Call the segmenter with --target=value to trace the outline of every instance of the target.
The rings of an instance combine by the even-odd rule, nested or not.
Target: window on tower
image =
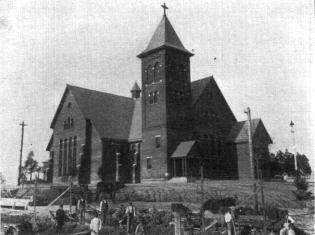
[[[146,158],[147,164],[147,170],[151,170],[152,168],[152,157],[151,156]]]
[[[149,95],[149,104],[153,104],[158,102],[158,96],[159,92],[157,91],[153,91],[155,92],[150,92]]]
[[[146,70],[146,82],[147,84],[151,84],[152,82],[152,70],[153,68],[149,65]]]
[[[156,103],[158,102],[158,96],[159,92],[157,91],[155,91],[153,95],[153,102]]]
[[[158,82],[158,78],[160,65],[157,61],[157,63],[155,63],[153,73],[153,82]]]
[[[156,148],[160,148],[161,144],[161,137],[162,136],[159,135],[155,136],[155,144]]]
[[[153,92],[150,92],[149,95],[149,104],[153,104]]]

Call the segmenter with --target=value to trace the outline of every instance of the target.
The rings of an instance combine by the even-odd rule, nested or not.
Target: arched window
[[[155,63],[153,73],[153,80],[154,82],[158,82],[158,77],[160,70],[160,65],[157,61],[157,63]]]
[[[146,83],[148,84],[152,83],[152,66],[149,65],[146,70]]]

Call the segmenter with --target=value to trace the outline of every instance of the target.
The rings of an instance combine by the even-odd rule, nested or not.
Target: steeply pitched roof
[[[192,100],[192,104],[194,104],[198,99],[212,79],[214,79],[213,76],[209,76],[211,77],[208,77],[198,80],[192,82],[191,85]]]
[[[182,51],[188,54],[193,55],[192,53],[185,49],[183,45],[171,24],[166,15],[164,15],[153,35],[146,49],[139,55],[137,56],[141,58],[144,55],[154,50],[162,47],[165,46],[177,49]]]
[[[171,158],[176,158],[187,157],[187,156],[191,150],[193,146],[196,142],[197,141],[184,141],[186,142],[181,142],[177,147],[173,154],[172,153]]]
[[[132,117],[134,109],[134,101],[130,98],[97,91],[82,88],[68,85],[68,87],[74,96],[77,103],[85,118],[90,119],[92,123],[95,127],[101,137],[105,138],[116,139],[128,139],[131,125]]]
[[[248,122],[246,121],[239,121],[234,125],[226,139],[226,142],[239,143],[244,142],[248,142]],[[257,118],[259,119],[253,119],[251,120],[252,126],[252,136],[254,137],[258,128],[259,125],[263,125],[262,126],[267,135],[268,140],[266,140],[270,143],[272,143],[272,141],[263,124],[261,119]]]
[[[134,114],[135,102],[132,98],[120,96],[98,91],[83,88],[70,85],[67,85],[66,89],[63,96],[62,100],[52,121],[51,128],[53,128],[57,117],[60,111],[67,92],[71,92],[84,117],[90,120],[94,126],[101,137],[104,138],[124,140],[128,140],[130,134],[130,130]],[[133,121],[135,122],[134,126],[139,126],[138,121]]]
[[[51,147],[53,143],[53,135],[51,135],[49,142],[46,148],[46,151],[50,151]]]
[[[131,90],[132,91],[141,91],[141,90],[138,84],[136,83],[138,82],[135,82]]]
[[[132,118],[130,130],[129,134],[129,138],[127,138],[131,141],[134,141],[141,140],[142,136],[142,102],[140,97],[139,99],[135,100],[135,104],[133,113]]]

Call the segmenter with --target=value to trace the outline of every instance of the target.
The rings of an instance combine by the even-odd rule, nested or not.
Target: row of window
[[[212,120],[218,119],[218,115],[212,110],[208,111],[203,112],[203,115],[205,119],[214,119]]]
[[[156,82],[160,81],[158,79],[158,75],[160,72],[160,68],[162,65],[158,62],[154,64],[154,66],[149,65],[145,71],[146,73],[146,82],[147,84],[151,84],[152,82]]]
[[[153,91],[155,92],[150,92],[148,96],[149,96],[149,104],[153,104],[158,102],[158,98],[159,92],[157,91]]]
[[[64,176],[75,175],[76,166],[77,150],[77,137],[75,136],[76,137],[71,137],[68,139],[60,140],[59,147],[59,152],[58,171],[58,176]]]
[[[63,123],[64,129],[64,130],[69,129],[74,127],[74,122],[73,118],[68,117],[65,121],[64,119],[64,125]]]

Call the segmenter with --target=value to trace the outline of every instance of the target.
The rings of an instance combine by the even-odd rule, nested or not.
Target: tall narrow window
[[[76,173],[76,163],[77,147],[77,138],[76,135],[73,139],[73,149],[72,164],[73,167],[72,168],[72,175],[74,176]]]
[[[157,136],[155,136],[155,144],[156,148],[159,148],[161,144],[161,136],[159,135]]]
[[[70,128],[73,128],[74,124],[73,118],[71,118],[70,121]]]
[[[159,92],[157,91],[156,90],[153,94],[153,103],[157,103],[158,101],[158,96]]]
[[[217,153],[215,152],[216,150],[215,149],[216,145],[215,147],[215,141],[213,137],[214,136],[210,136],[210,142],[211,150],[212,155],[213,154]]]
[[[153,104],[154,102],[154,96],[153,98],[154,94],[155,93],[151,92],[149,94],[149,104]]]
[[[147,84],[153,83],[152,82],[152,67],[150,65],[147,67],[146,74],[146,80]]]
[[[147,162],[147,170],[151,170],[152,168],[152,157],[148,157],[146,158]]]
[[[61,175],[66,176],[67,174],[67,164],[68,166],[67,162],[68,164],[67,157],[67,142],[68,142],[66,138],[64,141],[64,152],[63,167],[63,174]]]
[[[63,157],[63,142],[64,141],[60,140],[59,147],[59,152],[58,167],[58,176],[61,176],[62,174]]]
[[[72,139],[70,136],[69,141],[68,156],[68,175],[71,175],[72,171],[72,166],[73,168],[72,163]]]
[[[155,63],[154,67],[153,76],[153,80],[154,82],[158,82],[158,77],[160,69],[160,65],[157,61],[157,63]]]

